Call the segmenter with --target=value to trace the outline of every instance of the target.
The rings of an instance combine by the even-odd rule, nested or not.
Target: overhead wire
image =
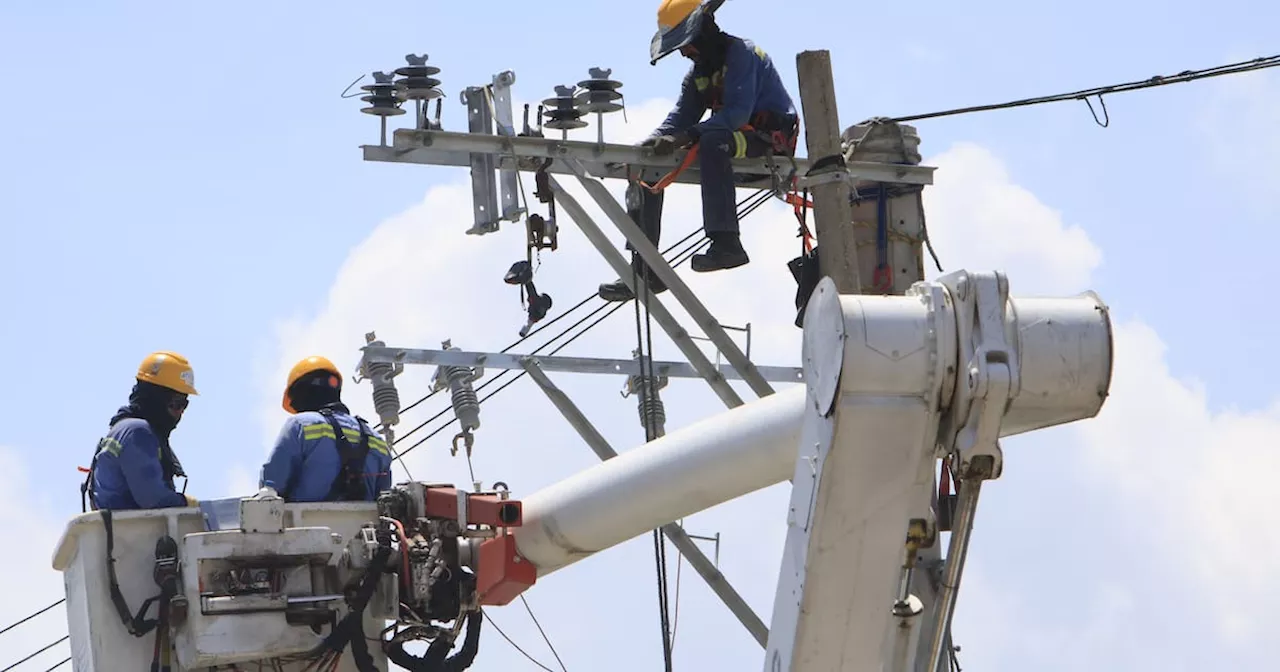
[[[26,662],[57,645],[69,639],[69,635],[65,635],[57,640],[28,655],[20,660],[0,670],[0,672],[8,672],[13,669]]]
[[[545,642],[560,666],[563,672],[567,672],[567,668],[556,650],[549,637],[541,625],[524,595],[520,594],[520,599],[533,622],[541,634]]]
[[[44,672],[51,672],[54,670],[71,661],[71,657],[69,655],[68,657],[57,663],[51,667]]]
[[[482,610],[488,625],[495,629],[503,639],[504,639],[514,648],[536,666],[547,672],[556,672],[555,670],[543,664],[517,644],[496,624],[488,612]]]
[[[651,293],[647,288],[656,274],[644,263],[635,263],[637,254],[633,252],[632,275],[632,286],[636,288],[634,305],[637,348],[636,352],[639,359],[642,404],[650,404],[655,392],[652,359],[652,335],[649,302]],[[672,672],[673,664],[669,601],[666,578],[665,541],[660,529],[656,528],[652,531],[654,550],[660,631],[663,650],[664,668],[666,672]],[[657,439],[657,430],[654,416],[642,406],[641,416],[646,443]],[[640,267],[645,267],[644,291],[641,292]]]
[[[1,635],[26,622],[36,617],[65,602],[66,600],[64,597],[41,609],[7,626],[0,631],[0,635]]]
[[[547,354],[554,355],[585,333],[624,306],[626,302],[609,303],[605,302],[587,315],[565,329],[529,354],[537,354],[588,320],[607,310],[604,315],[597,318],[581,331]],[[738,202],[739,218],[744,217],[760,207],[772,197],[768,189],[760,189]],[[704,238],[684,248],[668,259],[674,269],[686,262],[710,241]],[[572,308],[505,348],[502,352],[505,353],[597,297],[596,292],[585,298]],[[412,429],[396,438],[392,445],[397,444],[452,411],[449,405]],[[396,458],[402,460],[405,455],[440,433],[457,421],[455,417],[400,452]],[[664,258],[678,247],[687,243],[703,231],[700,227],[662,251]],[[477,387],[476,391],[481,392],[511,374],[512,370],[503,370]],[[527,374],[523,370],[507,380],[499,388],[478,400],[482,403]],[[411,405],[415,406],[433,396],[434,392]]]
[[[999,103],[956,108],[926,113],[879,119],[879,121],[898,123],[980,112],[1076,100],[1085,101],[1093,112],[1089,99],[1095,97],[1100,101],[1105,121],[1099,119],[1094,111],[1095,122],[1104,127],[1110,123],[1103,96],[1194,81],[1207,78],[1262,70],[1280,66],[1280,54],[1195,70],[1186,70],[1170,75],[1158,75],[1144,79],[1055,94],[1027,98]]]
[[[556,354],[626,305],[626,302],[617,302],[612,305],[606,302],[547,343],[534,350],[531,354],[538,354],[551,343],[566,335],[575,327],[594,317],[594,321],[550,351],[548,355]],[[451,426],[457,420],[456,416],[399,453],[402,457]],[[676,267],[689,260],[696,251],[707,243],[705,239],[696,242],[681,253],[679,257],[671,266]],[[521,371],[505,381],[502,385],[477,401],[483,403],[525,376],[527,372]],[[497,383],[512,371],[507,370],[499,373],[475,389],[479,392]],[[424,426],[451,412],[452,407],[446,407],[419,426]]]

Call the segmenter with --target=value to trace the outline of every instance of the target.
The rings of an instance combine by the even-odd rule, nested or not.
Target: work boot
[[[741,244],[739,236],[735,234],[717,234],[712,237],[712,242],[705,254],[694,255],[691,260],[691,267],[693,271],[702,273],[730,269],[745,265],[750,261],[748,256]]]
[[[620,279],[615,282],[599,284],[598,295],[607,302],[617,302],[628,301],[636,297],[624,280]],[[660,278],[651,273],[649,279],[650,290],[655,294],[666,292],[667,288]]]

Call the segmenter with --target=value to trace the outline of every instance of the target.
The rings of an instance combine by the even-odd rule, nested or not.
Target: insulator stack
[[[578,109],[585,113],[592,113],[596,115],[598,143],[604,144],[603,114],[623,110],[623,95],[618,92],[623,83],[610,79],[611,69],[597,68],[589,68],[589,78],[578,83],[579,91],[575,97],[575,103]]]
[[[397,94],[393,75],[382,72],[372,72],[374,83],[365,85],[360,88],[368,93],[360,98],[370,106],[360,109],[362,113],[374,115],[380,117],[381,144],[386,146],[386,139],[387,117],[405,114],[405,110],[399,108],[402,101]]]
[[[395,82],[397,93],[402,100],[414,100],[416,115],[416,128],[423,129],[433,126],[426,119],[423,102],[442,98],[444,94],[440,88],[441,80],[433,77],[441,72],[439,67],[427,65],[428,55],[407,54],[405,57],[407,64],[396,69],[394,73],[401,76]],[[437,123],[439,118],[440,105],[437,101]]]
[[[646,385],[641,382],[638,406],[640,421],[645,428],[652,428],[655,438],[665,436],[665,407],[660,395],[658,386],[654,386],[651,395]]]
[[[401,407],[399,393],[393,378],[403,372],[403,365],[384,362],[361,361],[359,373],[361,378],[368,380],[372,383],[374,408],[379,417],[379,421],[384,428],[384,435],[390,439],[392,430],[390,428],[398,424]],[[367,347],[385,347],[385,343],[377,339],[374,331],[365,335]]]
[[[458,418],[463,431],[471,431],[480,427],[478,398],[473,386],[473,373],[469,367],[447,367],[446,379],[451,391],[451,403]]]
[[[402,101],[396,94],[397,87],[392,74],[381,72],[372,72],[374,83],[361,86],[360,88],[368,93],[360,99],[370,105],[361,109],[361,112],[381,117],[396,116],[406,113],[400,106]]]
[[[449,388],[451,396],[451,404],[462,429],[455,439],[455,454],[457,447],[457,438],[465,436],[470,455],[471,433],[480,427],[479,402],[473,383],[484,375],[484,367],[456,366],[441,365],[437,369],[433,382],[433,392]],[[446,340],[442,345],[444,350],[459,350]]]
[[[589,68],[589,78],[578,83],[579,91],[575,97],[576,106],[584,112],[598,114],[611,113],[623,109],[621,102],[623,95],[617,91],[623,86],[621,82],[610,79],[611,69]]]
[[[669,377],[665,375],[646,376],[641,374],[629,375],[622,393],[624,397],[633,395],[637,397],[639,419],[647,434],[652,429],[654,439],[665,435],[665,406],[661,398],[660,390],[668,385]],[[636,360],[641,363],[642,371],[646,363],[636,352]]]
[[[543,127],[559,130],[567,137],[567,130],[585,128],[588,124],[580,118],[586,113],[577,107],[574,88],[566,86],[555,86],[556,95],[542,101],[543,111]]]

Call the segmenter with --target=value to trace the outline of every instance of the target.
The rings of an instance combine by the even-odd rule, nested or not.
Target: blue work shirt
[[[148,422],[138,418],[125,418],[113,425],[106,436],[100,440],[98,454],[92,473],[95,505],[99,509],[128,510],[187,506],[187,499],[175,490],[172,479],[165,479],[161,460],[161,444]]]
[[[284,424],[269,457],[261,472],[260,487],[272,487],[288,502],[311,502],[326,501],[334,483],[341,470],[341,458],[333,428],[320,412],[306,411],[291,416]],[[374,501],[379,493],[391,487],[391,456],[386,442],[365,424],[364,431],[369,435],[369,451],[365,459],[364,480],[366,487],[365,501]],[[336,411],[333,417],[344,430],[344,434],[353,447],[358,447],[361,441],[360,424],[352,415]]]
[[[697,73],[697,64],[690,68],[683,81],[680,96],[672,110],[653,135],[658,136],[686,130],[696,137],[712,130],[736,131],[748,123],[756,113],[767,111],[779,116],[795,115],[794,105],[770,57],[751,41],[727,35],[727,50],[725,64],[719,71],[709,75]],[[723,83],[722,107],[705,120],[700,122],[703,115],[710,106],[705,91]]]

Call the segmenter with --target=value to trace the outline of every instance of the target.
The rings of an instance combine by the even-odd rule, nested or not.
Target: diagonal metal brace
[[[616,248],[581,205],[554,177],[548,175],[548,182],[559,204],[575,222],[623,281],[630,287],[637,297],[648,295],[648,308],[654,318],[686,357],[695,370],[708,382],[716,393],[729,408],[741,406],[744,402],[717,368],[699,348],[687,332],[645,285],[643,278],[633,278],[631,265]]]
[[[679,524],[669,522],[660,529],[731,611],[742,623],[761,647],[767,647],[768,628],[717,568],[706,556]],[[550,380],[537,361],[531,358],[522,358],[521,364],[525,370],[602,461],[617,457],[617,453],[572,400]]]
[[[667,262],[661,253],[635,223],[602,183],[588,175],[582,163],[576,159],[569,159],[565,162],[575,173],[578,180],[609,218],[615,224],[653,272],[664,282],[671,293],[757,395],[763,397],[774,393],[773,388],[740,349],[736,343]]]

